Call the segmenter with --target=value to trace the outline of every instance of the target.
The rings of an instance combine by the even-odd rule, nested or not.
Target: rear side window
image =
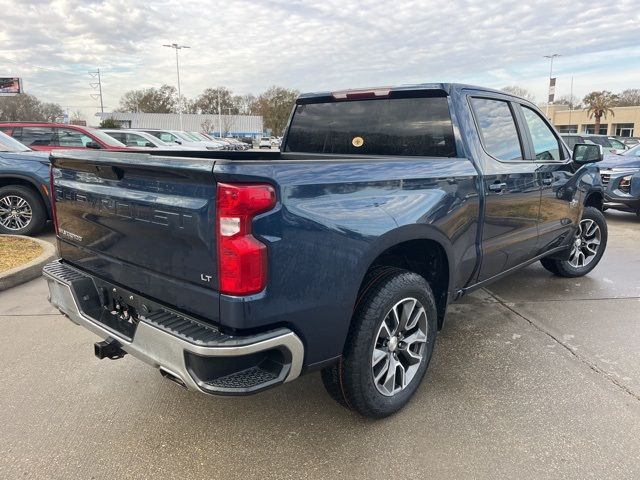
[[[126,143],[124,133],[120,132],[104,132],[106,133],[110,136],[119,141],[123,143]]]
[[[480,98],[472,98],[471,100],[485,149],[492,156],[500,160],[519,160],[523,158],[522,149],[511,108],[506,101]]]
[[[54,138],[54,132],[52,128],[46,127],[23,127],[14,129],[14,137],[26,146],[50,146],[55,145]]]
[[[526,106],[522,106],[522,110],[531,136],[535,153],[536,160],[558,160],[562,159],[559,141],[556,136],[539,114]]]
[[[286,151],[313,153],[387,155],[454,157],[456,153],[452,122],[446,97],[422,98],[398,98],[303,104],[297,105],[287,139]]]

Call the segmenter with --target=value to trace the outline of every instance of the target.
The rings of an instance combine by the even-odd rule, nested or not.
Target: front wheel
[[[367,417],[380,418],[393,414],[405,406],[418,388],[424,376],[433,352],[437,327],[437,312],[434,297],[430,287],[423,277],[411,272],[396,269],[383,275],[369,287],[357,306],[341,360],[338,364],[324,369],[322,375],[324,385],[335,400]]]
[[[585,207],[583,215],[571,247],[571,252],[568,260],[546,259],[540,260],[544,268],[556,275],[569,278],[582,276],[587,274],[595,268],[601,259],[606,248],[608,233],[606,221],[602,213],[597,209],[593,207]]]
[[[0,234],[28,235],[32,235],[39,232],[44,226],[47,220],[46,210],[42,202],[36,193],[32,189],[19,185],[14,186],[8,186],[0,188]]]

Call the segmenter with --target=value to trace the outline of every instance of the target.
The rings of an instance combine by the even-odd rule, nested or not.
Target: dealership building
[[[176,114],[111,112],[100,114],[101,120],[111,119],[120,124],[121,128],[143,129],[147,128],[171,130],[198,131],[206,131],[218,137],[222,131],[222,136],[245,137],[260,137],[263,133],[263,120],[262,116],[244,115],[189,114],[182,114],[182,129],[180,125],[180,116]]]
[[[609,112],[606,117],[601,117],[600,132],[595,132],[594,117],[589,118],[587,111],[582,109],[576,110],[571,110],[565,105],[549,105],[548,117],[556,127],[560,133],[597,133],[605,135],[625,137],[640,137],[640,106],[618,107],[613,107],[613,115]],[[546,106],[541,106],[542,112],[546,111]]]

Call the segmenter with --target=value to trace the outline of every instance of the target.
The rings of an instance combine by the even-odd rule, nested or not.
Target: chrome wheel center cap
[[[578,247],[580,247],[582,242],[580,238],[578,238],[577,240],[576,238],[575,245]]]
[[[396,349],[398,345],[398,340],[397,336],[392,336],[394,337],[391,337],[388,343],[388,348],[390,352],[394,352]]]

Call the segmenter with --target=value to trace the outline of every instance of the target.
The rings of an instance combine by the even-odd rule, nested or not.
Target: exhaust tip
[[[163,367],[159,368],[162,377],[173,382],[177,384],[181,387],[185,389],[188,389],[186,383],[176,374],[170,371]]]

